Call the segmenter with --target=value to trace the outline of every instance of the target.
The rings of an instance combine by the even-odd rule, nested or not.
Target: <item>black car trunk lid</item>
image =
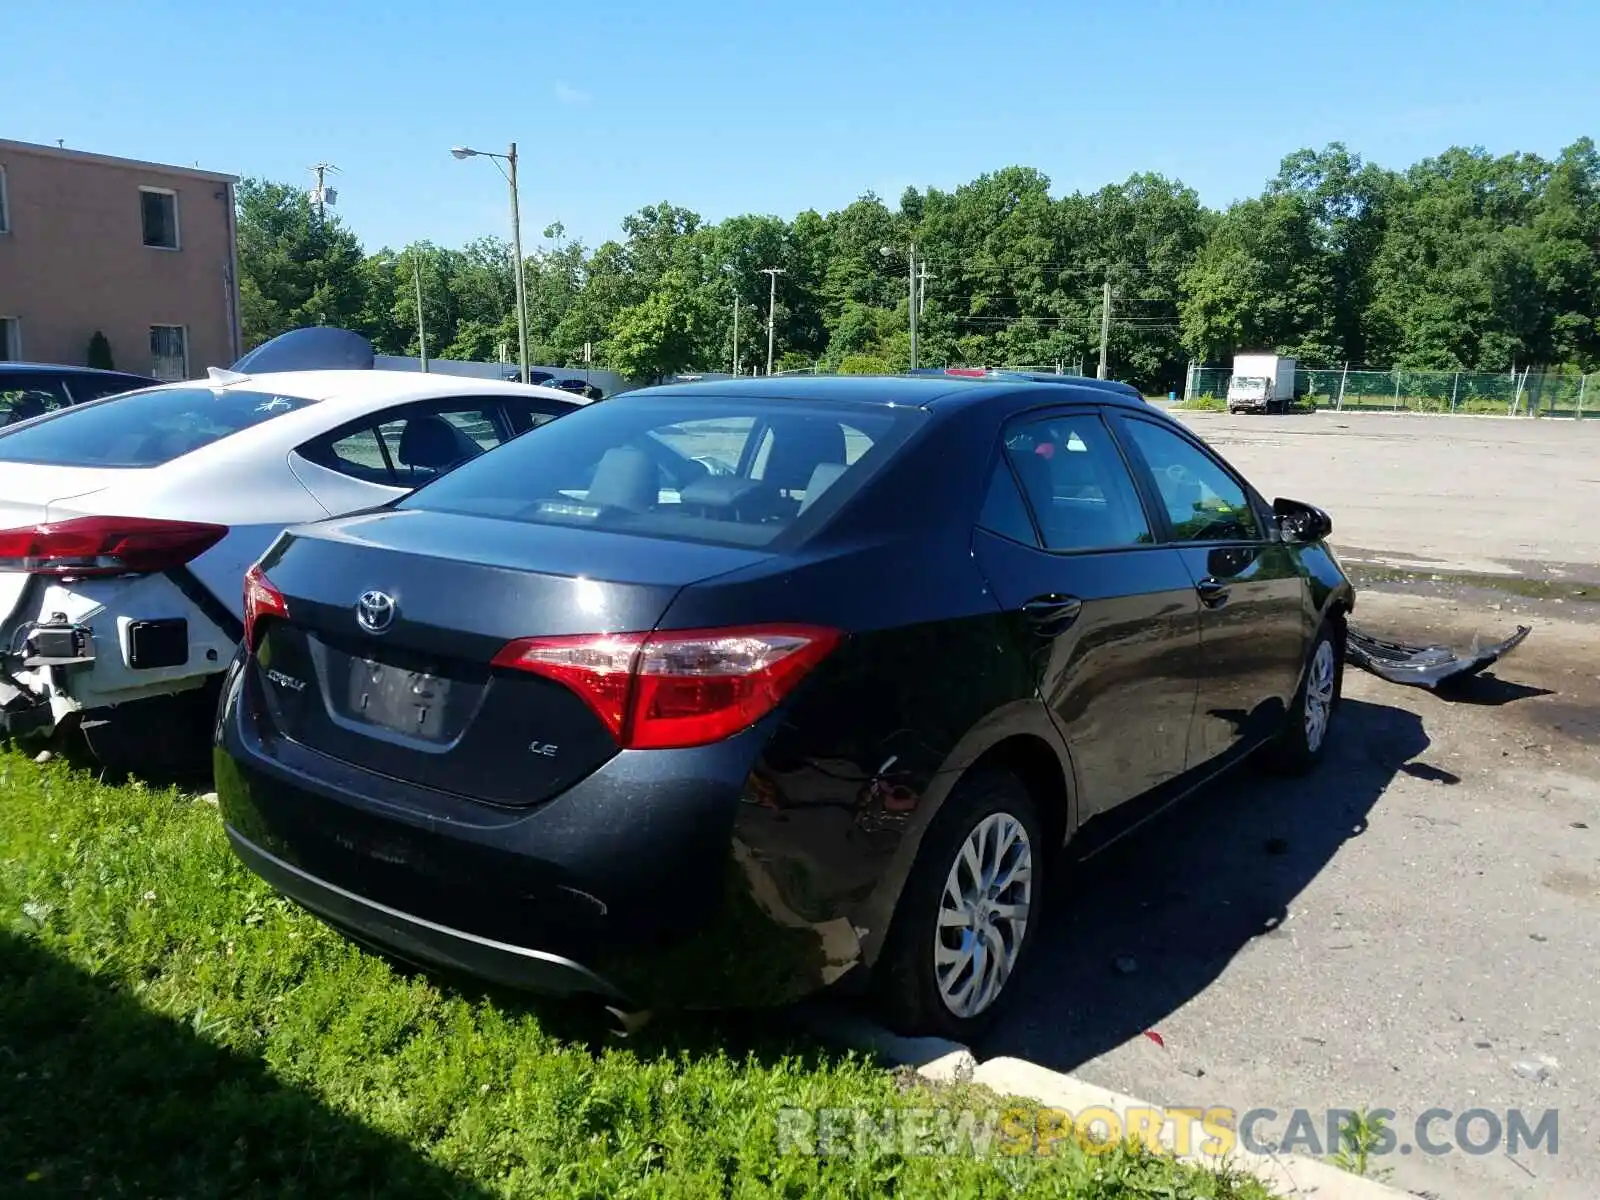
[[[522,806],[555,796],[617,753],[616,739],[586,701],[559,681],[490,665],[503,646],[518,638],[651,630],[683,585],[757,561],[759,552],[409,510],[348,518],[289,534],[262,564],[271,583],[283,595],[290,619],[266,621],[255,657],[254,692],[274,734],[380,775],[493,803]]]

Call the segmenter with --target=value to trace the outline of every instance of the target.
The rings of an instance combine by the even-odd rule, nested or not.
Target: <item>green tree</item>
[[[1363,161],[1337,141],[1319,152],[1304,148],[1283,158],[1278,176],[1268,185],[1268,195],[1297,195],[1308,205],[1315,243],[1324,259],[1330,287],[1327,325],[1336,355],[1346,361],[1364,362],[1368,352],[1363,319],[1372,297],[1373,265],[1381,246],[1390,205],[1398,181],[1393,174]]]
[[[1413,166],[1400,183],[1373,270],[1373,299],[1366,316],[1368,344],[1376,361],[1421,369],[1505,370],[1515,363],[1550,362],[1555,353],[1553,317],[1536,263],[1532,230],[1549,165],[1534,155],[1491,156],[1484,151],[1457,148]]]
[[[1311,208],[1303,196],[1286,192],[1238,202],[1224,213],[1191,266],[1182,275],[1187,298],[1182,315],[1183,344],[1200,361],[1224,362],[1237,350],[1256,350],[1292,354],[1312,362],[1332,362],[1339,354],[1333,317],[1335,285],[1327,256],[1321,250]]]
[[[92,368],[107,370],[114,370],[113,355],[106,335],[100,330],[96,330],[89,341],[86,354],[86,365]]]
[[[320,324],[357,328],[366,309],[361,249],[357,240],[334,216],[317,216],[304,190],[255,178],[242,181],[237,189],[239,281],[242,333],[247,349],[292,328]]]
[[[878,356],[862,354],[849,354],[844,357],[837,368],[840,375],[879,375],[892,373],[888,360]]]
[[[1547,360],[1552,365],[1574,366],[1585,372],[1600,369],[1600,155],[1592,139],[1584,138],[1565,149],[1550,169],[1531,228],[1531,249],[1534,273],[1544,294],[1543,305],[1549,314]]]
[[[654,380],[695,366],[705,332],[711,323],[701,298],[692,282],[682,272],[670,268],[659,278],[657,287],[643,301],[623,308],[616,316],[607,345],[607,363],[629,378]]]

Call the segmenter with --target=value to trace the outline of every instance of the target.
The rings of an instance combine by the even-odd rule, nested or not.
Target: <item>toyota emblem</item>
[[[397,612],[397,606],[393,598],[383,591],[370,590],[361,595],[355,607],[357,622],[363,630],[375,634],[384,633],[392,624]]]

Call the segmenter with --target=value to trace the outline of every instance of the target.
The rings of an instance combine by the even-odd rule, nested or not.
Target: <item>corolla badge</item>
[[[370,590],[363,593],[355,606],[357,622],[364,631],[376,634],[385,632],[392,624],[397,613],[397,606],[394,598],[384,592],[376,590]]]

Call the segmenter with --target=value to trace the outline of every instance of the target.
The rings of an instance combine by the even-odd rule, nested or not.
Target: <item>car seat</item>
[[[482,448],[473,439],[441,416],[428,414],[408,418],[402,432],[397,452],[398,463],[414,471],[440,473],[482,453]]]
[[[785,417],[771,422],[772,440],[759,476],[768,486],[795,503],[795,512],[818,466],[829,463],[844,468],[846,461],[846,447],[844,431],[837,421],[816,417]]]
[[[643,450],[630,445],[607,450],[597,465],[587,492],[587,504],[602,508],[610,508],[643,513],[654,507],[660,498],[660,475],[657,463]]]

